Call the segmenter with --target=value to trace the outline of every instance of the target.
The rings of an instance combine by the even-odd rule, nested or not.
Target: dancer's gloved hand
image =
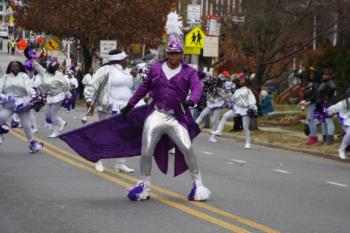
[[[122,115],[126,116],[128,113],[133,107],[133,106],[129,104],[128,103],[125,107],[120,110]]]
[[[323,114],[323,107],[321,103],[317,103],[315,108],[315,112],[316,110],[319,114]]]
[[[191,100],[187,100],[182,103],[182,104],[184,108],[194,107],[195,103]]]

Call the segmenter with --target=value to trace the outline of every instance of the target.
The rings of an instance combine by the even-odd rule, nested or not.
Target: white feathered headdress
[[[183,52],[183,34],[182,29],[181,31],[183,25],[181,20],[179,16],[176,12],[172,12],[168,14],[165,28],[168,36],[168,45],[166,49],[166,52]]]

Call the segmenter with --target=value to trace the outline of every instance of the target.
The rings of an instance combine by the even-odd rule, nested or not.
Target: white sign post
[[[201,5],[199,5],[189,4],[187,7],[187,23],[191,25],[198,24],[200,23],[201,19]]]
[[[105,59],[106,58],[108,57],[110,51],[116,49],[117,47],[117,41],[115,40],[101,40],[100,43],[100,57]]]
[[[204,41],[203,56],[204,57],[218,57],[219,55],[219,37],[213,36],[206,36]]]

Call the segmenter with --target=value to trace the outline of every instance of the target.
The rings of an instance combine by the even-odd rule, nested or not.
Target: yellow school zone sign
[[[58,49],[59,48],[59,44],[54,38],[50,38],[50,40],[46,43],[45,47],[50,51],[54,51]]]
[[[202,48],[204,48],[204,41],[206,36],[202,29],[201,30],[200,26],[196,26],[186,35],[185,40],[185,49],[184,53],[187,54],[195,54],[199,55]]]

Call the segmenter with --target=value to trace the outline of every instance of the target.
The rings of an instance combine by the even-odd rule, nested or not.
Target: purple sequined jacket
[[[135,106],[139,100],[146,96],[150,92],[153,100],[152,104],[156,106],[158,109],[167,110],[165,111],[173,110],[177,116],[181,111],[181,105],[186,99],[188,95],[189,91],[192,91],[189,99],[196,103],[199,101],[202,93],[202,85],[197,74],[196,70],[194,69],[186,63],[182,61],[182,68],[179,74],[178,74],[169,80],[166,78],[165,74],[162,69],[162,66],[165,61],[161,61],[163,62],[158,62],[152,65],[152,67],[147,77],[144,81],[142,85],[138,88],[134,95],[129,101],[129,105]]]

